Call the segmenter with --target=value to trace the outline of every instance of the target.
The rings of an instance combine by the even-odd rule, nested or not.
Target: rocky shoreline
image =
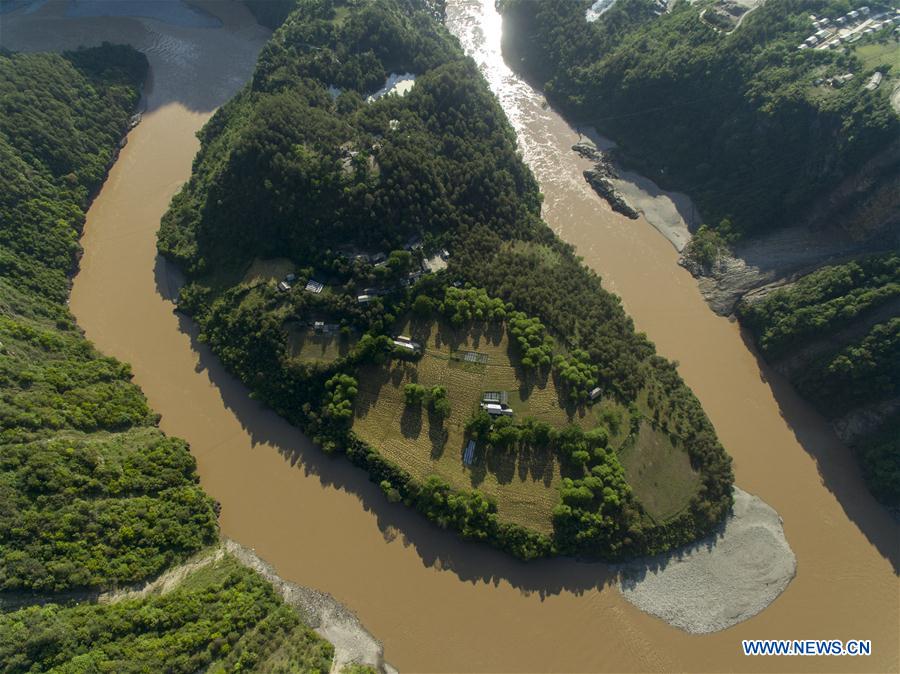
[[[584,140],[572,146],[572,149],[584,158],[594,162],[594,168],[583,172],[584,177],[598,195],[605,199],[615,211],[632,219],[639,219],[640,213],[627,202],[615,186],[611,180],[619,177],[612,164],[598,149],[592,141]]]
[[[736,305],[743,299],[750,301],[761,298],[780,287],[794,282],[801,277],[825,265],[843,263],[865,254],[886,252],[900,245],[900,229],[886,228],[882,235],[861,241],[854,241],[841,232],[833,230],[813,230],[804,225],[797,225],[769,233],[740,243],[731,250],[721,252],[710,266],[705,266],[685,255],[680,256],[679,264],[684,267],[697,279],[701,294],[715,312],[726,317],[733,314]]]
[[[583,172],[583,176],[594,192],[609,203],[613,210],[631,219],[637,219],[642,216],[680,252],[691,239],[691,229],[699,217],[693,204],[687,195],[663,190],[651,180],[617,165],[608,151],[616,146],[612,141],[602,136],[590,127],[583,130],[587,134],[571,147],[580,156],[594,165]]]
[[[708,537],[675,552],[626,563],[619,566],[619,588],[625,598],[636,607],[690,633],[701,634],[723,630],[756,615],[770,605],[786,588],[796,574],[796,558],[784,535],[782,520],[776,511],[760,499],[735,487],[733,510],[718,530]]]
[[[334,656],[331,672],[337,674],[350,664],[367,665],[382,674],[396,674],[397,670],[384,660],[383,646],[363,626],[355,614],[329,594],[283,580],[270,565],[249,549],[230,539],[223,539],[219,545],[201,552],[182,563],[170,568],[156,578],[148,582],[105,591],[92,590],[50,594],[46,595],[26,592],[0,593],[0,611],[11,611],[27,607],[50,604],[95,603],[104,604],[145,597],[152,594],[165,594],[177,588],[182,581],[193,573],[230,555],[234,557],[243,565],[260,574],[274,589],[284,602],[296,610],[307,624],[319,635],[334,645]]]

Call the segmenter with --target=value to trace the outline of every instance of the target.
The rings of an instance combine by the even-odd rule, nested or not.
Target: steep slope
[[[198,488],[193,460],[183,442],[165,437],[153,427],[155,418],[125,365],[100,354],[83,338],[64,304],[88,200],[103,180],[135,104],[147,66],[143,56],[129,48],[106,46],[62,55],[0,55],[0,151],[11,160],[4,163],[0,256],[7,261],[0,280],[3,390],[0,418],[2,425],[3,510],[0,531],[0,578],[3,590],[62,591],[141,581],[215,540],[216,527],[212,501]]]
[[[837,37],[835,21],[846,12],[865,3],[767,2],[748,14],[737,29],[725,31],[707,20],[721,2],[674,3],[665,11],[649,0],[621,0],[594,22],[584,19],[587,4],[562,0],[505,0],[502,4],[505,25],[504,46],[509,62],[545,89],[549,98],[582,124],[591,124],[617,141],[616,155],[652,178],[692,195],[709,227],[730,242],[807,221],[813,207],[832,197],[835,202],[811,224],[845,229],[850,237],[864,238],[896,220],[900,119],[890,105],[891,84],[869,87],[870,76],[877,71],[895,78],[890,53],[897,46],[893,31],[896,3],[875,4],[841,30],[861,21],[859,34],[838,49],[797,49],[807,36],[817,31],[810,16],[829,17],[830,27],[819,32]]]
[[[900,436],[893,432],[900,416],[900,254],[892,253],[821,268],[790,283],[765,292],[758,291],[745,297],[737,307],[737,314],[753,335],[762,354],[791,379],[800,392],[833,421],[842,438],[857,448],[864,474],[874,494],[889,506],[900,507]]]

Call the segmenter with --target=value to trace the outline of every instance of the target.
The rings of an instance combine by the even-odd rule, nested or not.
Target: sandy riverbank
[[[733,512],[715,534],[674,553],[623,564],[620,568],[619,587],[626,599],[642,610],[690,633],[709,633],[725,629],[756,615],[772,603],[786,588],[797,572],[796,558],[785,537],[781,519],[777,512],[757,497],[735,488]]]
[[[618,194],[627,204],[641,215],[671,243],[679,253],[691,239],[691,229],[700,225],[700,217],[691,200],[685,193],[664,191],[650,179],[610,162],[613,172],[609,179]],[[591,144],[609,161],[608,152],[616,145],[613,141],[603,136],[592,126],[582,131],[586,139],[581,142]]]
[[[238,559],[241,563],[257,572],[270,582],[285,602],[297,610],[303,618],[318,634],[332,643],[336,650],[331,672],[340,672],[346,665],[357,663],[371,666],[378,671],[390,674],[397,670],[384,661],[383,645],[364,628],[355,614],[329,594],[286,581],[277,574],[272,566],[257,556],[255,552],[231,540],[225,540],[224,549]]]
[[[390,674],[397,671],[384,661],[383,646],[362,625],[354,613],[336,600],[329,594],[286,581],[279,576],[272,567],[253,551],[234,541],[226,539],[218,546],[168,570],[156,579],[142,586],[100,594],[96,601],[108,603],[160,594],[165,594],[177,588],[184,579],[203,568],[219,561],[227,554],[234,556],[240,563],[262,575],[274,588],[283,601],[295,609],[309,626],[334,645],[335,651],[332,672],[339,672],[347,665],[354,663],[368,665],[380,672]]]

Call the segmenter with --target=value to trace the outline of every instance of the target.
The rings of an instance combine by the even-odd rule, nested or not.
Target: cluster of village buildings
[[[798,46],[798,50],[813,49],[835,49],[845,43],[852,43],[864,36],[872,34],[886,26],[896,26],[900,31],[900,8],[886,11],[873,16],[869,7],[863,6],[833,20],[827,17],[820,18],[810,14],[815,32],[809,36]]]
[[[450,255],[446,249],[442,249],[439,253],[427,259],[422,259],[418,269],[410,272],[393,287],[371,287],[363,288],[356,298],[359,304],[367,304],[377,297],[385,295],[400,288],[410,286],[424,275],[445,268]],[[338,253],[348,258],[378,267],[386,265],[388,259],[388,255],[382,252],[371,254],[364,252],[351,254]],[[296,275],[290,272],[277,285],[278,291],[287,292],[291,290],[296,279]],[[315,294],[321,293],[325,287],[324,283],[310,278],[305,287],[306,291]],[[404,250],[412,252],[421,251],[423,245],[419,239],[412,239],[404,246]]]

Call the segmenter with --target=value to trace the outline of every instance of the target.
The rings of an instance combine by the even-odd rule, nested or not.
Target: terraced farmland
[[[415,363],[395,359],[383,366],[368,365],[359,372],[359,393],[356,400],[353,428],[357,435],[419,479],[436,473],[457,488],[477,488],[496,499],[500,517],[545,532],[551,532],[550,514],[559,499],[557,488],[561,476],[559,463],[551,450],[497,451],[478,446],[473,464],[467,467],[462,460],[466,443],[465,426],[480,402],[483,392],[491,390],[508,390],[511,405],[518,416],[531,416],[559,427],[578,418],[578,411],[563,409],[552,377],[536,377],[525,372],[515,364],[504,327],[498,324],[457,330],[414,321],[403,326],[400,331],[422,344],[425,354]],[[415,382],[428,387],[439,385],[446,388],[451,407],[450,417],[442,421],[422,406],[407,407],[402,387]],[[473,352],[487,357],[484,363],[466,361],[465,352]]]

